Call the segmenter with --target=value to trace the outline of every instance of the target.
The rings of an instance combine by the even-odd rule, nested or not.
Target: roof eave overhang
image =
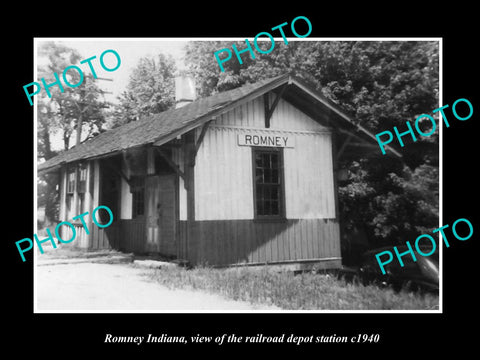
[[[155,146],[160,146],[177,137],[229,111],[238,106],[243,104],[276,88],[285,84],[293,84],[314,99],[324,107],[343,120],[357,132],[362,134],[366,138],[373,143],[377,144],[377,140],[372,133],[360,125],[355,124],[351,118],[337,107],[321,96],[315,91],[290,75],[286,74],[278,79],[234,101],[232,101],[205,114],[188,123],[189,124],[169,134],[164,135],[156,139],[153,144]],[[402,158],[402,155],[392,147],[387,145],[386,148],[394,155],[399,158]]]
[[[363,137],[376,144],[377,141],[374,135],[360,125],[355,124],[353,120],[336,106],[321,96],[314,90],[289,74],[286,74],[270,82],[235,100],[218,105],[205,113],[188,122],[183,126],[169,133],[161,135],[152,142],[145,143],[137,146],[149,145],[158,146],[163,145],[176,138],[233,109],[281,86],[285,84],[295,86],[325,108],[336,117],[344,121],[347,126],[359,133],[363,135]],[[122,149],[111,152],[95,156],[85,157],[74,161],[91,160],[113,156],[127,149]],[[42,169],[40,164],[38,173],[42,174],[58,170],[61,166],[65,165],[68,161],[64,161]],[[386,148],[393,154],[399,158],[403,156],[392,147],[387,145]],[[338,124],[340,127],[345,125]]]
[[[348,115],[343,112],[336,106],[332,104],[326,99],[321,96],[315,91],[310,88],[306,85],[296,79],[292,79],[292,83],[293,83],[299,88],[307,94],[313,98],[337,117],[343,120],[347,123],[354,129],[354,131],[361,134],[367,139],[373,143],[378,144],[376,137],[368,130],[361,126],[355,123]],[[399,158],[402,158],[402,155],[396,150],[392,147],[387,145],[385,148],[391,151],[392,154]]]
[[[157,138],[153,143],[154,146],[160,146],[175,138],[196,128],[211,120],[216,118],[227,112],[264,94],[286,83],[291,83],[291,77],[287,74],[243,96],[236,100],[227,103],[221,106],[217,107],[206,113],[198,117],[184,126],[170,133]]]

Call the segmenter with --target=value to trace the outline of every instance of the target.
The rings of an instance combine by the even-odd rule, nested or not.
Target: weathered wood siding
[[[82,224],[75,224],[76,235],[76,239],[75,241],[77,246],[81,248],[87,249],[89,246],[89,238],[91,233],[90,231],[91,225],[89,228],[89,233],[88,235]]]
[[[196,236],[188,242],[187,256],[188,260],[195,264],[227,265],[234,264],[259,264],[281,262],[319,260],[340,260],[339,226],[337,220],[309,219],[289,220],[285,222],[259,222],[247,220],[219,221],[194,221],[194,232]],[[186,233],[186,222],[181,222],[182,235]],[[181,239],[180,243],[186,246],[185,239]]]
[[[250,147],[241,147],[236,144],[237,133],[242,130],[226,127],[219,127],[210,125],[197,155],[195,170],[195,220],[218,220],[253,219],[253,202],[251,152]]]
[[[197,154],[195,170],[195,218],[189,224],[186,220],[186,215],[180,217],[178,250],[179,256],[197,264],[226,265],[237,264],[255,264],[321,261],[332,266],[339,266],[341,261],[339,225],[336,219],[331,136],[330,131],[284,100],[280,101],[272,116],[270,128],[265,129],[263,96],[241,106],[221,116],[210,124]],[[238,135],[248,133],[267,135],[283,135],[295,138],[295,147],[284,149],[284,168],[286,221],[259,221],[254,219],[252,164],[252,147],[237,145]],[[178,153],[178,160],[183,170],[182,156]],[[187,207],[180,200],[180,208]],[[197,131],[197,139],[200,132],[200,127]]]
[[[317,133],[295,134],[296,140],[296,144],[294,149],[284,149],[286,206],[286,215],[288,219],[316,219],[335,218],[335,199],[333,175],[332,148],[331,137],[330,133],[321,132],[323,133]]]
[[[144,219],[132,219],[128,220],[120,220],[120,238],[119,249],[128,252],[141,253],[145,252],[146,234],[145,232],[146,228],[146,224]]]
[[[87,226],[89,233],[87,234],[82,224],[75,223],[73,224],[76,233],[74,241],[65,244],[61,242],[59,246],[63,246],[67,245],[73,247],[93,250],[110,249],[120,249],[121,237],[120,222],[116,222],[105,228],[100,228],[95,225],[91,226]],[[70,227],[66,225],[62,225],[60,229],[62,239],[66,241],[72,238],[72,231]]]
[[[78,194],[75,193],[70,211],[67,211],[66,200],[67,171],[65,165],[60,171],[60,203],[59,216],[60,222],[67,221],[71,223],[75,228],[76,235],[73,241],[69,245],[74,247],[86,249],[89,245],[91,232],[87,234],[80,219],[73,220],[73,217],[75,217],[86,211],[89,214],[83,218],[89,231],[92,227],[92,220],[91,216],[92,212],[93,198],[94,166],[93,162],[89,161],[87,163],[87,174],[85,190],[84,209],[80,209],[79,198]],[[59,234],[62,239],[69,240],[72,236],[72,230],[66,225],[62,225],[59,230]],[[78,184],[76,184],[76,189],[78,189]]]
[[[185,187],[184,178],[178,177],[178,197],[179,205],[178,203],[179,211],[179,220],[187,220],[187,193]],[[182,148],[179,147],[172,150],[172,159],[175,164],[177,164],[180,169],[185,172],[184,159],[184,153]]]
[[[309,131],[325,130],[327,128],[324,127],[287,101],[280,99],[274,112],[270,120],[270,129],[282,130]],[[263,97],[259,97],[238,107],[220,116],[215,122],[216,125],[235,126],[245,128],[252,128],[265,129],[265,121]],[[275,97],[270,93],[270,105]]]
[[[259,97],[221,116],[210,124],[197,154],[194,170],[194,212],[187,223],[187,191],[180,176],[176,182],[178,193],[170,202],[178,201],[176,232],[173,236],[178,256],[195,264],[227,265],[234,264],[259,264],[319,260],[340,262],[339,226],[336,218],[332,158],[332,144],[330,131],[284,100],[280,100],[271,118],[271,128],[265,129],[263,97]],[[283,149],[284,167],[286,220],[273,222],[254,220],[252,163],[252,147],[237,145],[238,135],[247,132],[254,132],[265,135],[287,135],[295,138],[295,147]],[[76,224],[78,243],[91,249],[118,249],[129,252],[141,253],[146,251],[146,219],[131,219],[131,194],[128,184],[122,178],[119,194],[119,210],[112,225],[102,230],[95,225],[89,226],[90,235]],[[90,211],[101,204],[101,162],[95,159],[89,167],[89,191],[92,197],[89,202]],[[185,156],[183,147],[173,149],[172,160],[185,172]],[[60,211],[66,217],[65,199],[66,174],[63,170],[61,185],[62,204]],[[197,140],[201,130],[199,127],[196,131]]]
[[[59,202],[60,200],[59,209],[59,217],[60,221],[64,221],[67,219],[66,202],[66,167],[62,166],[60,170],[59,192],[60,197]]]
[[[271,128],[264,129],[263,102],[261,98],[252,101],[223,115],[209,127],[197,155],[195,170],[195,220],[233,220],[254,219],[252,165],[251,147],[237,145],[237,135],[252,132],[263,135],[283,135],[295,138],[295,148],[284,148],[284,167],[286,215],[288,219],[312,219],[335,218],[335,200],[334,191],[331,135],[329,131],[282,99],[272,116]]]
[[[158,176],[147,176],[146,181],[146,238],[145,251],[156,252],[161,254],[171,256],[176,255],[176,217],[176,190],[175,192],[176,181],[174,175],[162,175]]]
[[[130,190],[130,187],[126,180],[122,176],[121,180],[121,193],[120,206],[120,210],[119,219],[132,219],[132,194]],[[124,159],[122,159],[122,167],[121,171],[124,173],[127,178],[130,178],[131,176],[130,170],[126,163]]]
[[[118,221],[105,228],[100,228],[94,225],[91,232],[90,240],[91,240],[89,248],[92,249],[120,249],[120,224]]]
[[[314,120],[299,109],[283,99],[280,99],[270,121],[270,128],[273,129],[304,131],[320,131],[327,129]],[[273,102],[274,98],[270,92],[270,104]],[[260,123],[259,126],[263,127],[264,125]]]

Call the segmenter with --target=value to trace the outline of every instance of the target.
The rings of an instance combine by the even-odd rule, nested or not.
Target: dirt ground
[[[134,267],[129,263],[115,260],[115,253],[107,256],[80,256],[73,254],[65,255],[59,251],[56,256],[45,254],[37,256],[37,265],[35,269],[36,311],[41,312],[81,312],[85,311],[102,312],[164,312],[186,311],[190,312],[213,311],[222,311],[269,310],[276,309],[271,307],[263,308],[249,303],[225,299],[219,296],[198,291],[180,290],[171,290],[159,284],[153,282],[141,275],[146,270],[141,267]],[[108,258],[114,259],[113,263],[109,263]]]

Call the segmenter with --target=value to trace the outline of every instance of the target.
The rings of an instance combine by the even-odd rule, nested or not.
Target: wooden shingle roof
[[[141,119],[104,132],[95,137],[56,156],[38,165],[38,171],[45,171],[56,167],[60,165],[80,160],[89,159],[103,156],[145,144],[157,143],[163,139],[167,141],[201,124],[195,121],[221,113],[221,109],[264,87],[268,87],[286,77],[284,75],[252,84],[248,84],[238,88],[223,92],[204,98],[199,99],[178,109],[173,109]]]
[[[47,172],[55,169],[64,164],[87,159],[92,159],[112,155],[127,149],[149,144],[161,145],[222,114],[243,103],[266,93],[284,84],[295,83],[300,91],[307,92],[330,110],[350,126],[354,126],[350,118],[318,94],[309,90],[302,84],[288,74],[259,81],[253,84],[247,84],[238,88],[223,92],[204,98],[199,99],[178,109],[173,109],[141,119],[104,132],[95,137],[56,156],[38,165],[38,172]],[[361,127],[361,131],[376,142],[374,136]]]

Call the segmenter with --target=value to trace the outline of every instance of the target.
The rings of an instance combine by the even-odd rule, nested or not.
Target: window
[[[79,206],[78,204],[79,208],[78,214],[83,213],[87,211],[86,206],[85,195],[86,191],[87,175],[87,168],[86,164],[82,164],[79,166],[78,179],[78,184]]]
[[[279,149],[271,149],[267,150],[252,148],[254,164],[254,195],[255,217],[259,219],[278,218],[284,218],[284,213],[283,165],[283,152]]]
[[[78,192],[80,193],[84,193],[86,192],[87,172],[87,168],[86,164],[81,164],[79,167],[79,173]]]
[[[143,216],[145,211],[144,193],[145,189],[145,181],[144,177],[132,177],[132,187],[131,191],[132,193],[132,218],[134,219],[140,216]]]
[[[69,194],[73,194],[75,191],[75,169],[76,168],[72,167],[68,169],[67,182],[67,193]]]
[[[71,216],[70,215],[73,211],[72,207],[73,207],[74,196],[75,188],[76,172],[75,167],[71,167],[67,169],[67,183],[66,200],[67,212],[67,216]]]

